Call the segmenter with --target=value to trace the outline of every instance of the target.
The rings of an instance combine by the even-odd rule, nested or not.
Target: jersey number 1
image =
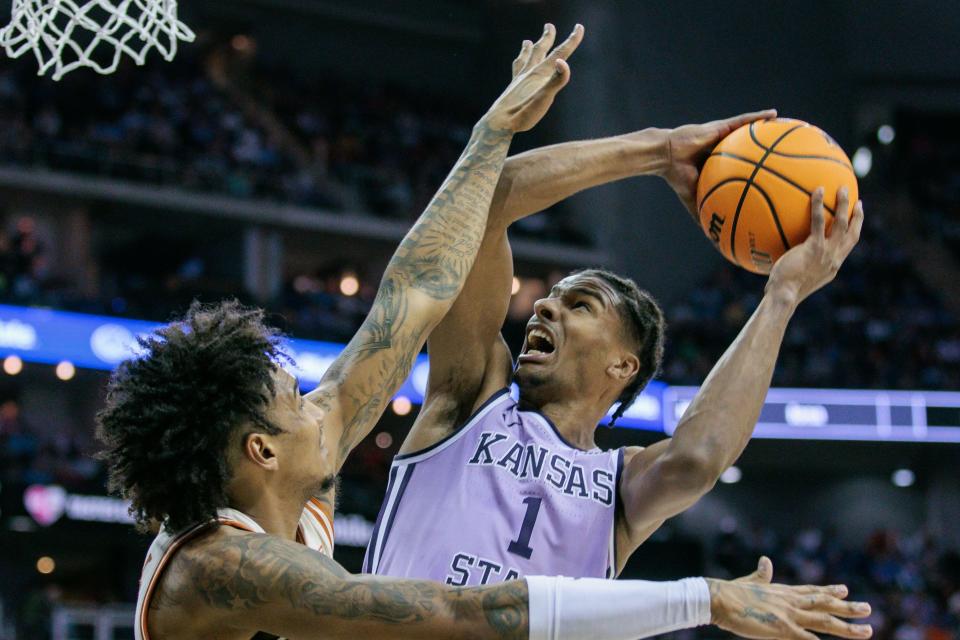
[[[527,497],[522,501],[526,506],[526,510],[519,534],[516,540],[510,542],[508,548],[509,552],[527,559],[531,557],[533,550],[529,545],[535,523],[541,506],[542,498],[536,497]]]

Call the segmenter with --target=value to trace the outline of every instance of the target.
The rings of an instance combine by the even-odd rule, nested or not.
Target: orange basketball
[[[833,139],[819,128],[798,120],[779,118],[744,125],[722,140],[707,159],[699,179],[697,197],[700,224],[705,233],[728,260],[754,273],[767,274],[775,261],[790,248],[804,241],[810,234],[810,196],[817,187],[825,187],[824,201],[828,232],[836,212],[836,195],[839,187],[845,185],[849,192],[849,210],[858,200],[858,184],[849,159]]]

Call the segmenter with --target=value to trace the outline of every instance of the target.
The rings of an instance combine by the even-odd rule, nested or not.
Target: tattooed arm
[[[349,452],[370,431],[407,375],[429,332],[437,325],[456,299],[472,267],[486,227],[490,204],[513,134],[533,127],[544,116],[558,91],[569,81],[569,68],[564,60],[578,47],[583,31],[580,26],[550,57],[533,60],[522,69],[474,129],[467,147],[440,189],[396,251],[385,272],[373,307],[360,329],[308,398],[326,410],[324,433],[338,469]]]
[[[349,575],[336,562],[299,544],[266,535],[221,528],[189,544],[174,556],[150,607],[147,620],[149,633],[156,640],[174,637],[248,637],[260,631],[285,637],[308,638],[406,638],[430,640],[434,638],[519,639],[546,637],[543,630],[552,629],[551,638],[583,637],[580,631],[589,627],[592,637],[604,640],[655,635],[649,620],[661,612],[653,609],[686,604],[662,600],[663,587],[678,583],[649,583],[633,581],[572,580],[556,583],[556,588],[572,587],[579,596],[574,600],[559,596],[553,606],[540,599],[542,609],[530,609],[534,596],[544,594],[523,580],[479,587],[459,588],[426,581]],[[869,627],[848,624],[837,617],[861,617],[869,614],[869,605],[844,601],[846,587],[790,587],[770,583],[773,567],[763,558],[756,573],[736,581],[708,580],[711,623],[750,638],[813,638],[804,628],[847,638],[869,638]],[[637,601],[636,588],[652,596]],[[696,626],[689,620],[672,628]]]
[[[371,638],[422,639],[458,637],[524,639],[528,637],[527,588],[524,580],[478,588],[455,588],[428,581],[403,580],[363,575],[350,575],[333,560],[296,543],[268,535],[239,532],[223,527],[178,551],[164,575],[161,586],[152,599],[148,617],[150,636],[157,640],[181,637],[234,637],[222,632],[227,628],[246,639],[260,631],[289,638]]]

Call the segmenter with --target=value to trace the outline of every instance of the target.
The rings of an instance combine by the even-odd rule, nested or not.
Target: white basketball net
[[[196,36],[186,25],[177,19],[177,0],[13,0],[11,22],[0,31],[0,46],[4,47],[8,56],[16,58],[29,51],[33,52],[39,64],[39,76],[52,69],[54,81],[79,67],[89,67],[102,74],[114,73],[124,53],[140,65],[144,64],[147,53],[155,47],[168,62],[177,54],[178,41],[192,42]]]

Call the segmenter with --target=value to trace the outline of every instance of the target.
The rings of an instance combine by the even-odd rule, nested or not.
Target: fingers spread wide
[[[538,64],[543,61],[547,54],[553,46],[556,35],[556,30],[553,24],[548,23],[544,25],[544,30],[540,38],[532,47],[531,58],[532,65]]]
[[[567,59],[573,54],[582,41],[584,33],[584,27],[578,23],[574,28],[570,35],[550,53],[551,58]]]
[[[515,77],[524,71],[528,67],[533,44],[530,40],[524,40],[522,44],[521,49],[517,57],[513,62],[512,70],[514,78]]]

